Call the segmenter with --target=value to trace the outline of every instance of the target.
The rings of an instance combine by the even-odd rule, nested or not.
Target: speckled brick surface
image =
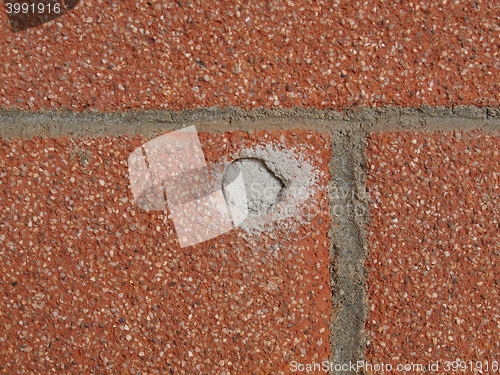
[[[0,125],[1,134],[0,166],[0,373],[161,373],[269,374],[285,371],[292,359],[304,364],[331,358],[362,358],[366,285],[368,306],[366,359],[371,363],[442,363],[457,359],[492,364],[499,356],[499,136],[482,132],[446,133],[379,132],[367,137],[367,188],[373,203],[368,209],[373,222],[365,229],[368,251],[364,284],[364,215],[344,215],[329,236],[328,203],[365,210],[363,154],[365,136],[373,130],[499,129],[500,103],[500,9],[497,1],[276,1],[123,1],[81,0],[69,13],[41,26],[13,33],[4,6],[0,6]],[[321,133],[301,131],[201,134],[208,163],[234,159],[238,147],[273,144],[301,155],[321,172],[315,219],[292,230],[285,226],[265,235],[235,230],[202,244],[180,250],[171,218],[160,212],[143,212],[134,205],[127,184],[127,156],[146,139],[126,137],[91,138],[102,134],[147,136],[194,122],[216,132],[238,129],[314,129]],[[327,192],[330,141],[324,131],[339,145],[330,161],[336,186],[330,186],[330,197],[340,191],[346,195],[328,202]],[[74,137],[7,141],[7,137],[58,137],[67,133]],[[342,113],[316,110],[356,109]],[[339,263],[339,275],[327,269]]]
[[[292,360],[308,362],[327,359],[330,351],[329,328],[331,297],[327,228],[328,224],[328,205],[325,189],[318,189],[316,216],[286,235],[277,223],[273,231],[254,235],[235,230],[201,244],[180,249],[169,217],[163,212],[145,212],[134,205],[128,185],[126,160],[129,154],[145,140],[137,138],[108,137],[87,139],[43,139],[3,141],[0,151],[0,243],[2,247],[0,269],[0,372],[9,374],[88,373],[135,374],[139,373],[180,374],[184,373],[251,374],[281,373]],[[232,159],[237,149],[265,144],[284,150],[295,150],[298,158],[303,150],[309,150],[303,156],[319,173],[319,185],[324,187],[328,180],[329,136],[306,131],[272,132],[200,134],[205,155],[210,163]]]
[[[163,108],[175,110],[208,106],[238,106],[244,108],[292,106],[341,109],[359,105],[373,106],[390,105],[400,106],[473,104],[482,105],[499,105],[499,9],[496,1],[420,1],[404,2],[276,1],[254,1],[242,3],[234,1],[97,1],[81,0],[71,12],[39,27],[15,33],[10,30],[6,12],[0,12],[0,78],[3,84],[0,90],[0,103],[8,108],[36,109],[67,108],[78,111],[90,108],[107,111],[134,109]]]
[[[367,360],[373,363],[409,364],[414,363],[426,364],[440,362],[439,373],[454,373],[443,369],[446,361],[470,361],[483,363],[483,373],[495,373],[491,367],[494,361],[500,362],[500,313],[499,304],[500,278],[500,189],[500,135],[477,132],[453,132],[416,133],[399,132],[372,134],[368,141],[368,170],[367,187],[372,201],[371,208],[372,222],[368,232],[370,252],[367,262],[369,315],[367,322],[369,337]],[[478,373],[478,367],[468,368],[463,373]],[[487,361],[491,370],[486,371]]]

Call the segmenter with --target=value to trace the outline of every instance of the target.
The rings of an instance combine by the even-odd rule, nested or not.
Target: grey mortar
[[[364,358],[366,339],[364,332],[364,326],[367,314],[365,268],[365,260],[368,249],[365,237],[365,227],[368,222],[368,211],[369,199],[365,189],[366,175],[366,164],[364,151],[366,146],[366,138],[364,133],[347,130],[332,130],[332,156],[329,162],[329,169],[332,177],[328,186],[329,190],[331,221],[329,232],[330,244],[330,254],[332,261],[331,279],[333,308],[330,325],[331,362],[335,364],[345,364],[356,363]],[[350,374],[355,372],[340,371],[332,373]]]
[[[479,129],[490,132],[500,131],[500,109],[496,107],[457,106],[453,108],[424,106],[416,108],[403,108],[395,107],[371,108],[359,107],[341,112],[322,110],[297,108],[287,109],[258,109],[247,111],[237,108],[206,108],[176,112],[151,110],[145,111],[113,112],[104,113],[92,111],[82,112],[54,111],[27,112],[16,110],[0,110],[0,138],[60,137],[65,135],[79,137],[132,135],[137,134],[153,138],[160,134],[190,125],[196,125],[199,131],[211,131],[292,129],[297,128],[329,132],[330,129],[350,129],[368,134],[375,131],[388,131],[407,130],[411,131],[454,130],[468,130]]]
[[[421,132],[461,130],[465,131],[478,130],[498,134],[500,130],[500,107],[456,106],[452,108],[423,106],[416,108],[385,107],[379,108],[358,107],[340,112],[324,110],[298,108],[286,109],[258,109],[247,111],[237,108],[207,108],[177,112],[157,110],[104,113],[92,111],[80,113],[61,111],[26,112],[15,110],[0,110],[0,139],[65,136],[82,137],[140,135],[146,138],[153,138],[166,132],[192,125],[197,126],[198,131],[219,132],[238,130],[246,131],[307,129],[332,134],[332,155],[329,166],[332,177],[329,187],[331,217],[330,238],[332,298],[333,308],[330,325],[331,361],[335,363],[346,363],[363,359],[366,339],[363,329],[367,313],[365,270],[364,263],[367,252],[367,246],[364,229],[368,222],[369,202],[365,192],[366,176],[364,150],[367,136],[372,132],[391,131],[417,131]],[[337,207],[345,207],[343,215],[338,215]]]

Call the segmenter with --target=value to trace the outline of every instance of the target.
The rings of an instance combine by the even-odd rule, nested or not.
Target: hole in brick
[[[226,188],[235,178],[240,172],[243,179],[245,190],[240,192],[242,195],[246,194],[246,207],[238,207],[242,211],[247,210],[249,216],[259,216],[270,212],[276,204],[280,202],[283,191],[285,186],[281,179],[276,176],[267,166],[262,160],[255,158],[243,158],[235,161],[225,170],[222,182],[222,187],[225,198],[228,200],[228,194]],[[231,190],[231,195],[234,196],[235,192]],[[245,200],[240,198],[239,203]]]

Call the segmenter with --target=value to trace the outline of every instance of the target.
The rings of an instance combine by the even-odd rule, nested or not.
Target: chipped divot
[[[293,230],[302,224],[310,222],[318,214],[309,210],[318,195],[320,189],[319,182],[319,172],[310,162],[301,151],[293,148],[285,150],[281,149],[276,145],[260,145],[255,147],[242,149],[231,166],[236,166],[241,170],[247,193],[249,214],[245,221],[239,225],[247,233],[253,234],[278,230]]]
[[[238,207],[240,211],[247,211],[250,216],[258,216],[270,212],[274,205],[278,204],[280,200],[280,196],[284,187],[283,182],[270,171],[262,160],[250,158],[243,158],[235,161],[227,168],[224,174],[223,189],[226,199],[233,201]],[[244,185],[241,189],[236,190],[232,188],[232,194],[228,194],[228,186],[234,186],[233,180],[238,178],[240,174]],[[229,180],[232,182],[229,185],[224,182]]]

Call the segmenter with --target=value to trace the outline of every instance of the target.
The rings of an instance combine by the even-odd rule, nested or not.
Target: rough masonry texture
[[[362,109],[340,112],[310,110],[244,111],[237,109],[172,112],[154,111],[131,113],[30,113],[10,111],[0,112],[0,134],[4,143],[2,166],[4,221],[1,240],[5,247],[2,308],[7,324],[1,351],[6,357],[4,369],[51,368],[137,369],[155,370],[232,368],[255,369],[255,373],[278,373],[290,371],[289,361],[316,361],[329,359],[333,364],[354,361],[409,361],[416,358],[415,344],[426,343],[437,347],[421,358],[429,359],[488,355],[492,361],[499,344],[471,331],[481,327],[494,334],[498,294],[495,219],[485,221],[482,210],[491,218],[498,217],[497,208],[499,111],[494,108],[460,107],[451,109],[424,107],[416,109]],[[305,186],[316,187],[312,201],[301,194],[291,197],[309,207],[291,221],[277,215],[267,217],[276,224],[277,231],[264,230],[261,222],[178,255],[168,216],[158,212],[145,215],[132,205],[124,181],[126,155],[148,139],[190,125],[198,126],[209,163],[251,159],[265,162],[269,179],[279,178],[283,185],[277,204],[282,203],[294,180],[301,166],[308,165],[322,178]],[[462,201],[463,215],[470,225],[462,228],[453,216],[459,212],[445,207],[435,212],[443,216],[433,227],[422,212],[449,201],[438,197],[446,192],[431,190],[414,217],[436,232],[423,243],[416,225],[405,227],[404,239],[398,229],[412,217],[403,210],[409,198],[426,191],[427,175],[438,179],[433,189],[468,190],[487,189]],[[97,345],[78,354],[68,352],[66,338],[77,333]],[[439,288],[427,295],[418,288],[449,282],[461,293],[458,304],[442,301],[453,293]],[[57,364],[32,357],[47,345],[68,360]],[[469,249],[464,241],[444,246],[443,241],[464,230],[477,231]],[[121,342],[129,360],[114,360],[105,353],[116,339]],[[459,280],[472,278],[461,266],[465,262],[482,273],[471,290]],[[432,170],[448,162],[461,173],[450,176]],[[201,336],[213,348],[223,348],[228,341],[236,351],[205,351]],[[402,267],[398,250],[410,256],[415,269]],[[410,235],[419,237],[422,244],[407,250]],[[243,324],[231,326],[224,316],[233,314]],[[164,337],[155,333],[162,327],[179,327],[184,331],[169,329]],[[40,324],[46,335],[38,337],[30,329]],[[469,292],[478,297],[479,305],[463,299]],[[474,310],[468,320],[453,311]],[[46,322],[35,319],[34,311],[46,313]],[[455,267],[449,279],[438,270]],[[437,336],[429,335],[429,324],[437,326]],[[285,323],[294,311],[298,323]],[[215,317],[198,327],[198,319],[205,320],[208,315]],[[423,179],[401,182],[422,173]],[[394,301],[402,298],[405,305],[396,307]],[[396,335],[408,326],[408,335]],[[193,361],[193,357],[204,358],[209,362]],[[251,342],[258,334],[260,345]],[[315,316],[307,309],[314,305]],[[478,179],[489,179],[484,185]]]

